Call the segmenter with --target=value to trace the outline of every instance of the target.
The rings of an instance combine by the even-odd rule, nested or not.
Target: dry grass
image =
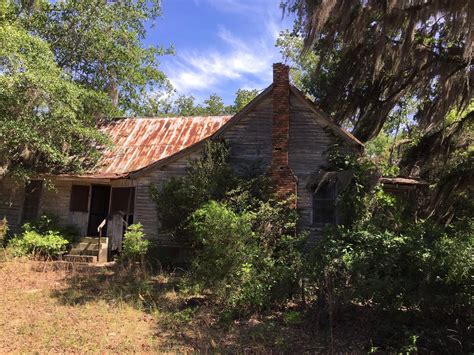
[[[206,299],[199,299],[197,304],[191,304],[175,291],[175,279],[167,275],[151,276],[141,271],[127,270],[115,265],[102,267],[92,266],[80,266],[55,262],[15,261],[11,260],[0,262],[0,353],[37,352],[83,353],[88,352],[112,353],[133,352],[191,352],[195,351],[212,352],[267,352],[271,351],[288,352],[315,352],[328,350],[328,334],[314,332],[304,323],[294,322],[290,325],[283,314],[276,312],[266,316],[255,316],[246,320],[222,322]],[[346,351],[354,350],[353,344],[339,344],[338,348]],[[349,334],[344,329],[341,339]]]
[[[125,303],[112,305],[99,298],[84,304],[65,304],[53,294],[69,288],[66,279],[70,272],[64,268],[53,270],[50,265],[31,262],[9,262],[0,264],[0,293],[2,297],[0,304],[0,352],[68,352],[73,353],[96,352],[144,352],[156,350],[160,346],[154,333],[155,329],[152,320],[141,311]]]

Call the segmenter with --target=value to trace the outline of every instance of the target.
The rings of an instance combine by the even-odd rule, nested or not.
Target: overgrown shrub
[[[48,258],[53,257],[57,257],[65,253],[69,245],[76,240],[79,235],[76,226],[61,226],[58,221],[57,217],[49,215],[43,215],[32,221],[27,223],[22,226],[23,231],[21,235],[16,235],[8,242],[8,246],[12,249],[14,255],[19,256],[26,256],[30,255],[34,257],[43,257]]]
[[[313,281],[321,285],[326,282],[325,277],[330,277],[333,284],[333,290],[339,301],[345,302],[356,301],[380,306],[384,308],[398,309],[402,307],[430,310],[438,309],[450,314],[459,309],[467,309],[469,297],[468,296],[469,276],[472,271],[471,256],[473,241],[472,233],[461,233],[455,230],[451,236],[445,231],[436,229],[424,223],[420,223],[402,233],[396,234],[390,231],[350,230],[342,228],[337,228],[328,233],[318,241],[311,258],[310,268]]]
[[[72,225],[62,225],[60,224],[57,216],[52,215],[48,214],[44,214],[32,221],[25,223],[22,227],[23,232],[34,231],[40,234],[47,234],[53,232],[60,235],[70,243],[78,241],[80,234],[76,226]]]
[[[188,217],[198,208],[211,199],[218,200],[222,199],[229,190],[236,186],[236,179],[228,163],[229,148],[222,142],[207,142],[203,149],[202,156],[198,159],[189,162],[187,168],[186,175],[181,178],[173,178],[168,181],[161,187],[155,186],[151,188],[151,195],[157,206],[158,218],[160,222],[160,232],[167,232],[179,239],[180,242],[187,242],[187,236],[185,225]]]
[[[172,179],[161,187],[152,189],[152,196],[156,202],[161,226],[161,231],[171,232],[180,241],[192,245],[195,252],[187,279],[187,285],[195,289],[208,290],[216,297],[217,303],[232,312],[237,311],[243,313],[267,308],[276,302],[286,300],[295,292],[299,280],[302,262],[299,249],[302,239],[296,236],[297,212],[289,206],[289,202],[272,200],[272,188],[269,178],[264,175],[259,162],[242,169],[238,174],[233,171],[228,161],[229,151],[224,142],[207,142],[201,158],[189,162],[185,177]]]
[[[322,293],[332,292],[331,299],[338,303],[358,302],[367,303],[386,309],[398,309],[402,307],[410,309],[433,310],[450,314],[459,309],[466,309],[468,299],[469,272],[472,272],[471,261],[474,234],[472,221],[460,218],[458,225],[443,226],[431,221],[418,221],[407,212],[413,210],[407,203],[385,193],[379,188],[370,186],[369,177],[373,168],[371,165],[345,157],[332,156],[334,166],[345,167],[353,171],[353,180],[339,198],[342,209],[346,211],[354,210],[352,218],[346,226],[340,226],[328,229],[322,238],[317,241],[308,256],[307,275]],[[326,296],[320,293],[320,300]]]
[[[41,234],[34,230],[26,230],[22,235],[13,237],[8,244],[15,256],[30,256],[37,257],[37,256],[49,258],[50,257],[58,257],[66,252],[66,246],[70,243],[55,231],[49,231],[44,234]]]
[[[8,222],[6,218],[5,217],[1,220],[0,221],[0,245],[3,246],[6,244],[6,240],[9,229]]]
[[[236,212],[224,202],[211,201],[195,212],[191,218],[190,227],[195,237],[197,252],[190,270],[189,281],[193,285],[212,290],[220,302],[235,313],[243,314],[270,307],[274,303],[288,299],[297,289],[302,264],[299,249],[301,239],[295,236],[295,215],[290,213],[287,203],[271,201],[263,202],[254,210]]]
[[[121,254],[122,260],[130,262],[134,262],[138,261],[144,264],[144,258],[148,250],[150,242],[146,239],[143,231],[143,227],[140,223],[129,225],[124,235],[123,242],[123,248]]]

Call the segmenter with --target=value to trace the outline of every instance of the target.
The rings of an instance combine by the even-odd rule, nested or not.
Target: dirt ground
[[[146,276],[121,269],[114,265],[105,267],[72,265],[58,262],[10,261],[0,262],[0,353],[37,352],[81,353],[90,352],[110,353],[133,352],[190,352],[194,351],[227,352],[268,352],[272,351],[295,352],[327,352],[330,333],[315,333],[299,322],[297,312],[288,313],[291,317],[284,317],[279,313],[238,321],[234,320],[224,324],[213,315],[205,301],[198,299],[191,303],[177,295],[172,278],[168,276]],[[354,346],[354,335],[361,330],[348,330],[354,334],[339,334],[340,339],[348,338],[351,342],[338,342],[338,349],[352,351],[362,347]]]

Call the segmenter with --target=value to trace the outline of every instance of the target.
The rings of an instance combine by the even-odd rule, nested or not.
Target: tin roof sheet
[[[125,118],[109,122],[101,126],[101,130],[112,138],[113,146],[105,151],[96,168],[87,175],[105,178],[121,177],[164,159],[207,138],[215,132],[231,118],[231,116],[196,116],[190,117],[142,118]]]

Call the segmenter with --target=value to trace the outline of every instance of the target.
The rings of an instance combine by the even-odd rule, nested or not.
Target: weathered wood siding
[[[160,224],[157,215],[157,208],[155,203],[151,198],[150,191],[151,185],[160,188],[168,180],[173,177],[177,177],[184,176],[186,171],[186,167],[190,159],[197,159],[200,155],[200,151],[194,151],[184,157],[174,161],[165,166],[156,168],[137,178],[135,213],[134,217],[136,222],[140,222],[144,226],[144,231],[148,238],[155,240],[162,244],[166,245],[173,244],[173,241],[169,239],[166,235],[160,232]]]
[[[311,175],[327,167],[326,152],[336,143],[341,144],[340,151],[345,154],[355,153],[349,144],[344,142],[332,132],[324,128],[318,121],[317,114],[304,102],[292,94],[290,97],[290,119],[289,166],[298,178],[298,200],[297,205],[300,215],[299,227],[310,232],[310,239],[317,237],[323,226],[319,225],[313,225],[313,193],[308,186]]]
[[[69,208],[71,188],[73,184],[89,185],[102,183],[114,187],[123,187],[136,186],[135,201],[134,222],[141,222],[148,238],[157,240],[163,244],[174,244],[160,231],[156,207],[150,196],[150,187],[155,186],[159,188],[170,178],[184,176],[188,160],[198,158],[201,151],[195,150],[163,167],[155,167],[134,180],[117,180],[107,183],[102,180],[79,179],[75,180],[56,180],[54,190],[44,189],[39,212],[57,215],[62,223],[77,225],[83,235],[87,234],[88,212],[71,212]],[[317,114],[301,99],[291,94],[290,101],[289,166],[298,178],[298,207],[301,215],[300,228],[311,230],[311,237],[317,236],[320,226],[313,225],[313,192],[307,187],[310,176],[327,165],[325,154],[334,143],[342,141],[318,123]],[[255,168],[257,164],[267,172],[271,164],[272,146],[272,97],[270,94],[225,131],[222,136],[230,145],[230,161],[235,170],[241,172],[250,167]],[[14,231],[20,223],[24,189],[13,189],[0,186],[0,218],[6,215]],[[108,232],[111,236],[119,233],[122,229],[120,218],[112,218],[108,227]],[[346,153],[356,152],[354,148],[347,144],[341,148]],[[114,240],[114,244],[120,244],[119,240]]]
[[[299,227],[310,231],[310,239],[317,236],[322,226],[313,225],[313,193],[307,186],[311,175],[327,166],[326,153],[336,142],[341,144],[341,152],[350,154],[353,150],[349,144],[345,143],[332,132],[322,126],[317,119],[316,113],[303,101],[291,93],[290,98],[289,166],[298,178],[298,200],[297,205],[301,217]],[[266,172],[270,167],[272,150],[272,99],[269,95],[223,134],[231,149],[231,163],[237,171],[241,171],[248,167],[260,163]]]
[[[270,94],[268,97],[258,104],[243,117],[226,131],[223,136],[230,146],[230,161],[234,169],[241,172],[250,167],[254,168],[256,164],[260,165],[265,171],[270,167],[272,150],[272,99]]]
[[[21,222],[22,210],[24,199],[24,186],[17,185],[12,181],[8,179],[2,179],[0,182],[0,219],[6,218],[8,222],[11,233],[16,233],[20,232],[21,226]]]

